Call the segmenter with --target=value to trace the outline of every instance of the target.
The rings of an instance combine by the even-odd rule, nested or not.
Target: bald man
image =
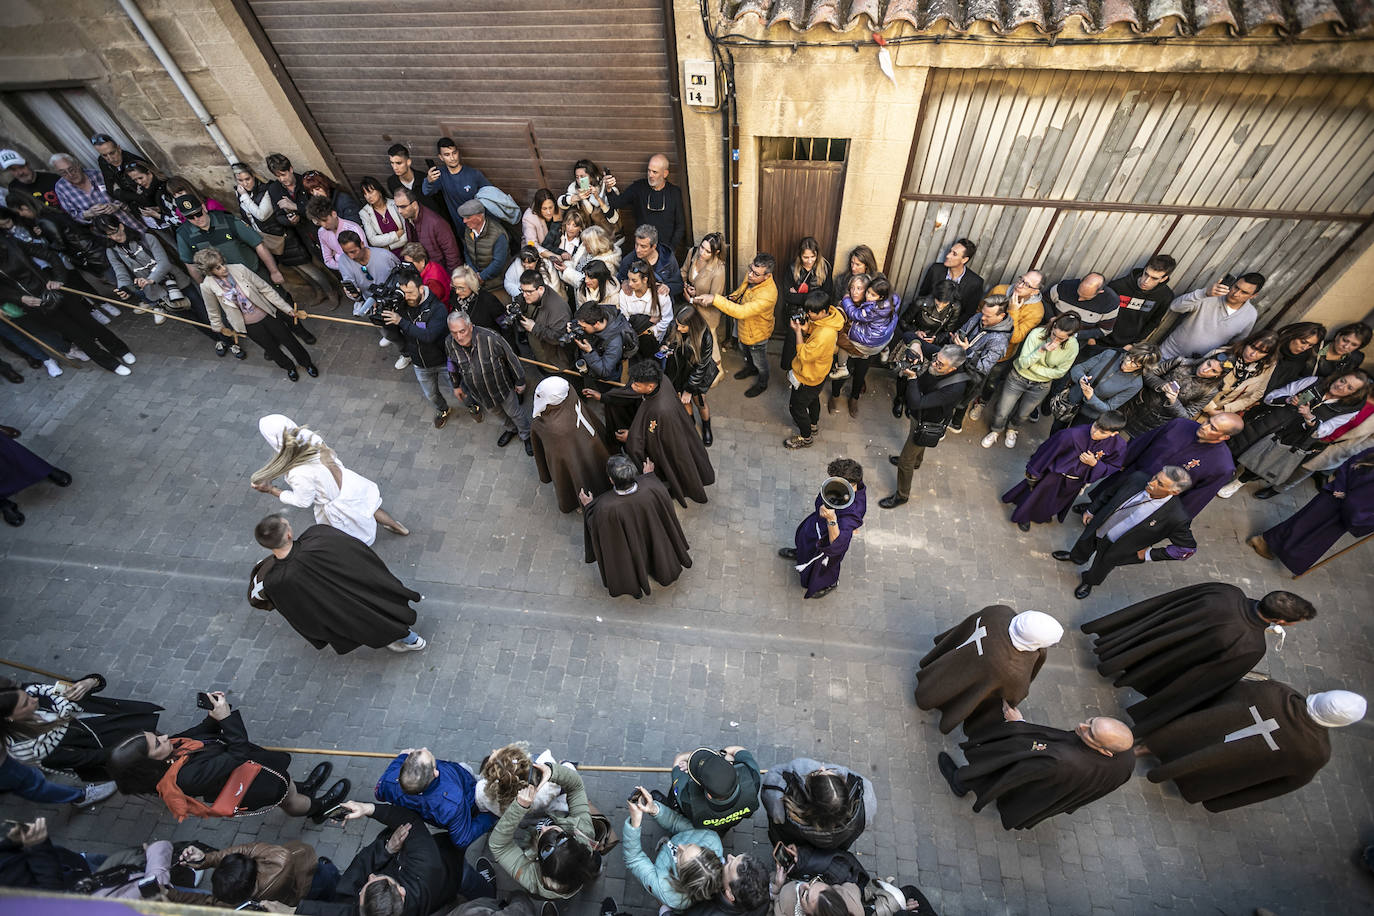
[[[1117,320],[1120,304],[1119,296],[1109,289],[1104,275],[1094,272],[1079,279],[1066,279],[1049,288],[1047,299],[1051,302],[1053,315],[1074,314],[1080,318],[1080,328],[1077,334],[1080,348],[1095,345],[1113,329]]]
[[[1016,708],[1005,706],[1004,721],[977,731],[961,745],[969,762],[960,768],[946,752],[936,757],[940,771],[959,798],[971,791],[976,792],[975,813],[995,801],[1004,829],[1027,829],[1056,814],[1069,813],[1115,790],[1128,781],[1134,769],[1133,734],[1121,720],[1105,717],[1091,717],[1070,731],[1027,723]]]
[[[1152,476],[1167,465],[1176,465],[1187,471],[1192,485],[1179,499],[1191,518],[1195,518],[1234,475],[1235,463],[1227,441],[1245,427],[1240,414],[1226,412],[1195,420],[1182,417],[1176,418],[1131,439],[1122,470],[1101,481],[1093,491],[1094,499],[1101,493],[1106,493],[1117,484],[1118,478],[1139,472]],[[1076,513],[1091,509],[1090,502],[1073,506]]]
[[[655,154],[649,159],[645,177],[635,181],[622,191],[617,186],[615,176],[607,172],[608,201],[618,209],[630,208],[635,214],[631,226],[652,225],[657,229],[660,242],[666,245],[681,260],[687,229],[681,189],[668,181],[670,166],[667,155]]]

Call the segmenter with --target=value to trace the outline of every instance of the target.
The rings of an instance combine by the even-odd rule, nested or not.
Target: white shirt
[[[654,301],[655,289],[652,284],[642,296],[634,294],[627,284],[620,288],[619,309],[627,319],[633,315],[641,315],[652,316],[654,312]],[[661,341],[670,323],[675,319],[670,297],[658,297],[659,320],[654,325],[655,338]]]

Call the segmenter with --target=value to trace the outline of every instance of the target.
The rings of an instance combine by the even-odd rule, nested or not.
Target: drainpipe
[[[121,6],[204,127],[229,164],[239,161],[230,144],[203,103],[153,29],[151,25],[133,0],[117,0]]]

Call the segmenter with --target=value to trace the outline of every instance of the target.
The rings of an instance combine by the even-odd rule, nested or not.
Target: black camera
[[[558,344],[564,346],[573,344],[576,341],[590,341],[590,336],[576,320],[569,320],[565,326],[565,330],[557,339]]]
[[[808,314],[804,309],[794,308],[791,312],[789,318],[789,322],[805,324],[808,320]]]
[[[891,366],[892,370],[897,373],[910,372],[918,372],[924,363],[924,358],[919,348],[914,348],[910,346],[903,346],[894,356]]]
[[[399,312],[406,304],[405,296],[398,287],[389,283],[371,284],[368,290],[368,296],[372,301],[372,306],[366,313],[364,317],[373,324],[384,327],[386,323],[381,314],[384,310]]]
[[[525,317],[519,300],[518,299],[504,305],[504,323],[513,326],[518,326],[519,322]]]

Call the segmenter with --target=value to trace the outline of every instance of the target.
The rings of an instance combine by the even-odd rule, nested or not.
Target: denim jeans
[[[1043,401],[1049,390],[1051,382],[1038,382],[1029,380],[1013,369],[1008,375],[998,395],[990,425],[991,430],[999,431],[1006,427],[1015,430],[1025,423],[1032,412]]]
[[[448,384],[448,377],[445,367],[424,368],[417,364],[411,364],[415,375],[425,397],[434,407],[438,412],[442,413],[448,410],[448,404],[441,392],[440,384]]]
[[[0,765],[0,793],[13,792],[30,801],[45,803],[73,803],[81,800],[84,796],[83,789],[50,782],[38,769],[24,764],[7,755]]]
[[[752,365],[758,372],[756,385],[767,386],[769,377],[769,368],[767,360],[766,348],[767,340],[754,344],[746,345],[741,342],[740,349],[748,364]]]

